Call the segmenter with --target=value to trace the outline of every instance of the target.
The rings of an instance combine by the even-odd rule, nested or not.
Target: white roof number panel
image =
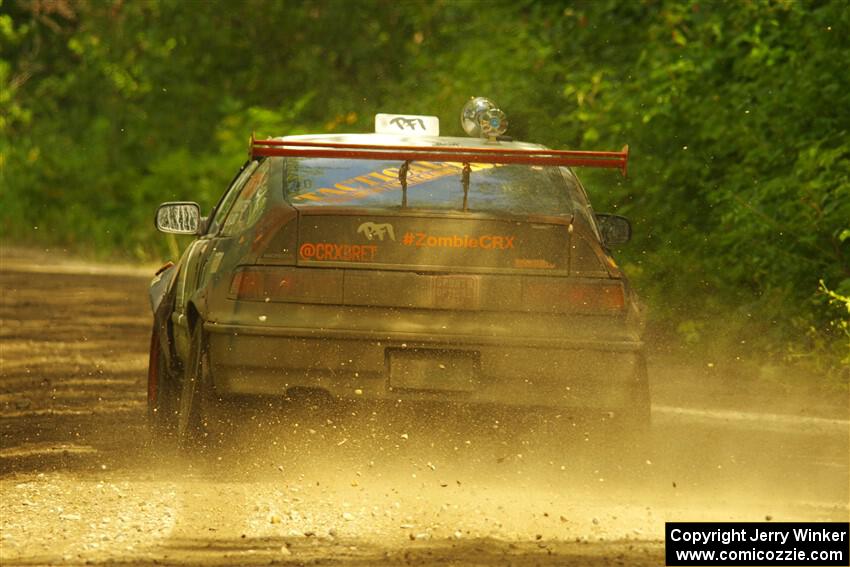
[[[375,133],[382,134],[400,134],[410,136],[439,136],[439,119],[434,116],[388,114],[380,113],[375,116]]]

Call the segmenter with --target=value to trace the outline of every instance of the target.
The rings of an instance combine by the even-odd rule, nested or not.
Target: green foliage
[[[0,165],[3,196],[2,239],[59,244],[148,258],[168,251],[167,240],[154,234],[150,215],[158,201],[190,198],[210,207],[244,157],[248,136],[324,131],[370,131],[375,111],[436,114],[446,134],[460,134],[458,111],[469,95],[492,96],[509,115],[512,136],[557,147],[612,149],[631,144],[630,178],[622,181],[609,172],[581,172],[599,210],[614,210],[634,220],[636,240],[618,255],[653,310],[653,321],[687,344],[739,349],[793,344],[785,352],[818,360],[825,351],[836,365],[850,353],[850,344],[824,289],[850,296],[850,11],[843,0],[720,2],[665,0],[572,2],[439,0],[431,2],[313,0],[297,3],[244,0],[125,2],[107,0],[36,2],[3,1],[0,7]]]
[[[822,280],[819,283],[819,291],[826,296],[830,305],[834,307],[838,312],[835,319],[829,321],[830,330],[835,332],[839,336],[843,338],[846,342],[850,342],[850,284],[850,279],[843,282],[846,290],[843,294],[829,289]],[[823,348],[833,347],[835,350],[834,355],[841,358],[841,363],[845,365],[845,368],[850,368],[850,349],[842,348],[837,341],[834,343],[827,342],[819,346]],[[816,329],[812,329],[815,340],[821,339],[821,335]]]

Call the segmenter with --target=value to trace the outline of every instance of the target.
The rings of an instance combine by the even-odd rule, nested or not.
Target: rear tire
[[[192,330],[189,356],[185,365],[176,430],[179,448],[184,451],[200,451],[212,449],[214,445],[220,444],[222,425],[220,401],[214,396],[210,368],[207,333],[203,330],[203,321],[198,320]]]
[[[176,435],[179,409],[179,384],[168,364],[167,359],[162,352],[159,333],[155,328],[152,334],[150,356],[149,360],[148,423],[152,446],[159,450],[168,450],[173,449],[176,439]]]

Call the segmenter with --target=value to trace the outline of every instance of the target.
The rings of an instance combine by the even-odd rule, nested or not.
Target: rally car
[[[505,117],[488,99],[473,99],[464,110],[462,123],[471,137],[442,137],[436,117],[378,114],[375,133],[295,136],[251,141],[250,157],[207,217],[194,202],[166,202],[156,211],[156,226],[163,232],[196,235],[177,263],[165,266],[150,285],[154,318],[148,385],[149,416],[153,432],[191,444],[203,440],[222,403],[255,395],[287,398],[293,392],[314,391],[338,399],[404,400],[579,410],[640,429],[649,419],[649,399],[639,303],[625,275],[613,260],[609,249],[628,240],[632,231],[626,218],[595,213],[573,167],[607,167],[626,172],[628,147],[618,152],[557,151],[504,137]]]

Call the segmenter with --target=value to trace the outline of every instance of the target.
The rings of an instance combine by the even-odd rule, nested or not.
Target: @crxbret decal
[[[383,241],[385,236],[389,236],[390,240],[395,241],[395,236],[393,226],[388,223],[379,224],[371,222],[366,222],[358,226],[357,233],[365,236],[369,240],[377,239]]]

